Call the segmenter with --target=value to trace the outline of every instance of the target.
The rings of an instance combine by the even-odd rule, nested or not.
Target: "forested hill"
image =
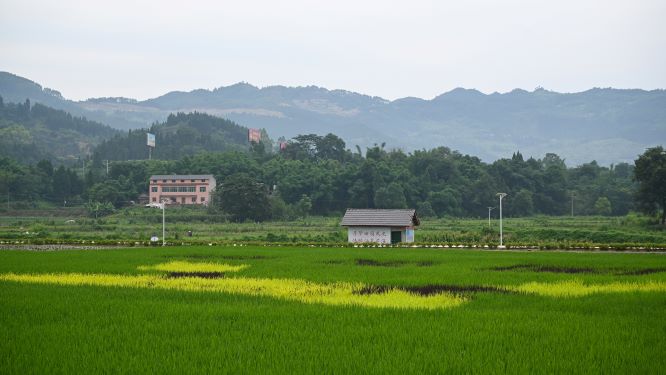
[[[46,159],[60,163],[70,164],[91,153],[94,146],[120,132],[106,125],[73,116],[61,110],[57,110],[40,104],[31,105],[30,100],[19,104],[11,103],[6,103],[0,96],[0,156],[10,157],[24,163],[34,163],[42,159]]]
[[[103,142],[95,148],[93,156],[95,160],[140,160],[148,158],[148,149],[146,143],[146,132],[150,132],[156,135],[156,148],[152,150],[152,157],[156,159],[169,160],[179,159],[187,155],[192,155],[205,151],[212,152],[248,150],[248,129],[228,120],[201,113],[187,113],[170,114],[165,122],[152,125],[149,130],[130,130],[125,134],[116,136]],[[265,143],[269,143],[264,131]]]
[[[123,129],[144,128],[156,121],[164,121],[170,113],[195,111],[223,117],[250,127],[264,128],[274,137],[284,136],[290,138],[299,134],[337,134],[351,147],[358,145],[364,148],[385,142],[389,149],[400,148],[407,152],[444,146],[477,156],[488,163],[506,157],[519,149],[527,157],[555,153],[565,159],[569,165],[578,165],[594,159],[603,165],[631,162],[648,147],[659,145],[666,139],[666,90],[627,90],[596,88],[577,93],[559,93],[539,88],[531,91],[517,89],[510,92],[486,94],[473,90],[459,88],[442,94],[430,100],[408,97],[392,101],[342,90],[330,90],[314,86],[302,87],[275,86],[260,88],[244,83],[209,90],[199,89],[187,92],[174,91],[153,99],[142,101],[124,98],[100,98],[77,102],[65,99],[57,91],[43,88],[36,83],[9,73],[0,72],[0,95],[16,100],[28,98]]]

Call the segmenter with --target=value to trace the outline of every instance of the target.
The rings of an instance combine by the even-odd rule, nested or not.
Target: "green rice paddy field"
[[[180,247],[40,252],[12,250],[0,251],[0,373],[403,373],[665,373],[666,365],[666,255],[657,253],[623,253],[521,252],[427,249],[184,246]]]

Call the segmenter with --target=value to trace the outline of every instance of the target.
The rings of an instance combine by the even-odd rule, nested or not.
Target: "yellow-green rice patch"
[[[152,270],[170,272],[237,272],[249,267],[249,265],[233,265],[217,263],[203,262],[199,262],[195,263],[183,261],[174,261],[170,262],[149,266],[139,266],[138,269],[142,271],[148,271]]]
[[[383,308],[435,310],[457,307],[470,300],[464,293],[455,293],[447,290],[424,295],[400,287],[389,287],[379,288],[378,292],[367,293],[373,286],[358,282],[319,283],[300,279],[249,278],[245,277],[224,278],[223,273],[240,271],[249,267],[248,265],[235,265],[216,263],[194,263],[183,261],[173,261],[167,263],[137,267],[143,271],[162,271],[168,274],[126,275],[112,274],[55,273],[51,274],[16,274],[12,273],[0,274],[1,281],[64,285],[81,285],[160,289],[195,292],[213,292],[268,297],[311,304],[321,304],[339,306],[354,306]],[[657,292],[666,292],[666,282],[649,281],[645,282],[617,282],[606,284],[586,284],[576,279],[552,283],[531,282],[516,286],[492,287],[498,290],[534,294],[551,297],[580,297],[596,293]],[[202,277],[213,272],[216,277]],[[175,273],[180,277],[171,277]]]
[[[5,281],[45,284],[107,286],[162,289],[197,292],[216,292],[270,297],[293,301],[340,306],[352,306],[405,309],[424,309],[428,310],[443,309],[459,306],[467,301],[465,297],[444,293],[428,296],[420,296],[396,289],[392,289],[380,294],[360,294],[356,292],[367,286],[361,283],[342,282],[330,284],[325,284],[296,279],[233,278],[217,279],[206,279],[194,277],[187,277],[175,279],[157,275],[126,275],[70,273],[64,274],[19,274],[10,273],[0,275],[0,280]]]
[[[600,293],[616,293],[639,292],[666,292],[666,282],[647,281],[639,283],[637,282],[617,282],[606,284],[586,284],[579,280],[574,280],[569,280],[553,283],[546,283],[532,282],[513,287],[508,287],[507,290],[553,297],[580,297]]]

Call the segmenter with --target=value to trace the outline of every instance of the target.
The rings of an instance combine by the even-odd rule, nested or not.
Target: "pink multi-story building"
[[[213,175],[154,175],[150,177],[149,198],[150,203],[159,203],[164,201],[168,204],[202,204],[207,205],[210,201],[211,192],[215,190],[216,185],[216,181]]]

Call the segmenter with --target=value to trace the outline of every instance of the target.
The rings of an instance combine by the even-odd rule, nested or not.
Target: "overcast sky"
[[[457,87],[474,88],[487,93],[521,88],[531,90],[538,86],[561,92],[578,92],[594,87],[640,88],[666,88],[666,0],[594,0],[502,1],[498,0],[420,1],[301,1],[297,0],[277,1],[70,1],[0,0],[0,68],[61,91],[66,98],[77,99],[105,96],[122,96],[145,99],[171,91],[226,86],[243,80],[260,87],[274,85],[300,86],[309,85],[348,90],[391,99],[412,96],[428,99]]]

